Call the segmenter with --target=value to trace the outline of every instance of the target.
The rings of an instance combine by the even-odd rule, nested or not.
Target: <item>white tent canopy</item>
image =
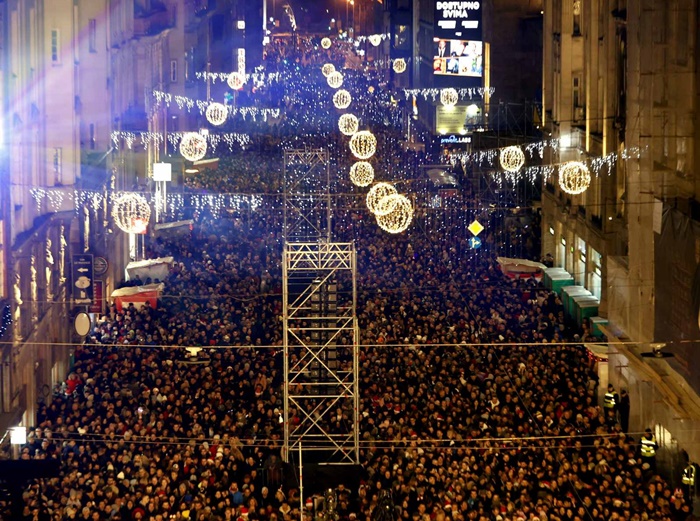
[[[144,281],[148,278],[161,281],[166,278],[174,261],[173,257],[164,257],[160,258],[131,262],[126,266],[127,278],[128,280],[132,280],[137,277]]]

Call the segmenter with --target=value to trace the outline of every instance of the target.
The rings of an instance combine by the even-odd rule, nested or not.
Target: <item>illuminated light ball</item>
[[[351,167],[349,176],[352,183],[359,187],[365,187],[371,184],[374,179],[374,169],[372,165],[365,161],[360,161],[353,164]]]
[[[359,128],[359,120],[355,115],[351,114],[344,114],[340,116],[338,123],[339,129],[341,133],[347,136],[351,136],[357,132]]]
[[[334,94],[333,99],[334,106],[339,109],[344,109],[348,108],[351,103],[352,99],[351,95],[348,91],[344,89],[340,89]]]
[[[379,46],[382,40],[381,35],[377,34],[373,34],[368,37],[368,39],[372,45],[376,47]]]
[[[368,88],[368,92],[371,94],[374,93],[375,89],[375,87],[370,85]]]
[[[117,198],[114,202],[112,212],[112,216],[117,226],[123,231],[128,233],[141,234],[146,232],[151,213],[150,207],[147,201],[142,195],[135,193],[125,193]]]
[[[333,88],[339,88],[343,83],[343,74],[337,71],[334,71],[328,75],[327,78],[328,85]]]
[[[324,64],[321,70],[324,76],[324,77],[328,77],[330,74],[336,70],[334,64],[330,63],[325,63],[327,64]]]
[[[331,39],[327,37],[324,37],[321,41],[321,46],[322,48],[327,50],[328,49],[331,47],[332,43]]]
[[[240,90],[244,86],[245,82],[245,76],[242,74],[237,72],[233,72],[227,76],[227,83],[231,89],[236,90]]]
[[[396,234],[400,233],[406,230],[412,221],[414,211],[411,202],[406,196],[399,194],[394,194],[384,197],[378,204],[393,208],[390,212],[382,215],[376,214],[376,221],[380,228],[389,233]]]
[[[459,95],[456,89],[452,88],[449,88],[440,90],[440,100],[442,105],[446,107],[452,107],[456,105],[459,100]]]
[[[587,167],[584,163],[574,161],[570,161],[561,166],[559,170],[559,187],[565,192],[572,195],[577,195],[582,193],[587,190],[590,185],[591,179],[590,173]]]
[[[355,157],[362,160],[370,158],[375,154],[377,146],[377,141],[375,136],[369,131],[359,131],[352,136],[349,144],[350,150]]]
[[[394,186],[389,183],[383,182],[378,182],[368,191],[366,198],[366,204],[370,212],[374,214],[375,213],[380,200],[387,196],[397,194],[397,191]]]
[[[206,155],[207,147],[206,138],[200,134],[195,132],[190,132],[183,136],[179,146],[180,152],[184,158],[190,161],[197,161],[201,159]]]
[[[393,70],[397,73],[402,73],[406,71],[407,65],[405,59],[401,58],[400,58],[393,60]]]
[[[212,102],[214,103],[210,103],[206,110],[205,114],[208,121],[213,125],[218,126],[223,124],[226,120],[228,116],[228,111],[227,107],[223,104],[216,102]]]
[[[501,167],[508,172],[518,172],[523,166],[525,162],[525,156],[521,148],[517,146],[510,146],[501,150],[499,158]]]

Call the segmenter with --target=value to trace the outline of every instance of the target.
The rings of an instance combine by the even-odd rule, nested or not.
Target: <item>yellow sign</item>
[[[458,106],[446,107],[439,104],[436,108],[436,130],[438,134],[448,135],[455,134],[464,133],[467,116],[467,106]]]
[[[468,226],[468,230],[475,236],[477,236],[485,229],[483,225],[476,220],[475,220]]]

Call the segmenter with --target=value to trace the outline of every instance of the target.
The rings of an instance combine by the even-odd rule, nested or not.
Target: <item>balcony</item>
[[[154,2],[149,2],[146,7],[136,4],[134,9],[134,34],[136,38],[143,37],[154,36],[162,32],[175,26],[175,13],[168,10],[165,4]]]

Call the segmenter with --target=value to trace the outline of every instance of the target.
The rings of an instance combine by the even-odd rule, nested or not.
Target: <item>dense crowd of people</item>
[[[356,487],[338,486],[336,519],[376,521],[379,507],[390,492],[390,518],[411,521],[531,521],[636,520],[683,521],[690,518],[693,503],[668,484],[640,454],[639,434],[624,432],[615,415],[606,414],[598,399],[595,360],[581,344],[589,334],[565,322],[561,300],[534,278],[512,282],[499,272],[495,258],[507,242],[520,241],[522,257],[539,258],[537,216],[531,214],[527,231],[511,222],[500,234],[486,231],[481,250],[472,249],[463,228],[475,212],[451,208],[448,200],[439,210],[417,212],[415,226],[397,237],[381,231],[358,204],[335,212],[335,238],[354,241],[357,247],[360,405],[359,416],[361,483]],[[60,461],[60,475],[33,482],[22,494],[21,520],[197,521],[298,520],[302,506],[294,469],[282,463],[284,429],[295,430],[304,411],[291,409],[287,423],[280,421],[283,403],[281,227],[279,209],[263,206],[243,217],[222,218],[198,209],[189,239],[150,238],[148,255],[175,258],[158,305],[110,307],[75,353],[70,375],[51,401],[42,405],[20,458]],[[189,190],[216,192],[279,190],[280,163],[250,151],[222,161],[223,171],[189,177]],[[353,413],[341,403],[335,428],[348,430]],[[11,520],[13,505],[2,501],[0,517]],[[450,219],[434,217],[450,210]]]
[[[340,519],[371,519],[382,490],[391,492],[397,520],[482,520],[687,519],[691,504],[642,462],[635,436],[622,432],[619,424],[606,418],[597,398],[593,361],[582,346],[556,344],[587,332],[571,330],[564,324],[560,300],[533,279],[514,283],[500,275],[487,244],[478,258],[456,254],[461,248],[446,248],[435,237],[415,231],[398,237],[385,235],[359,214],[338,232],[339,239],[355,239],[358,249],[358,316],[361,333],[360,388],[361,463],[365,472],[360,488],[339,490],[337,512]],[[61,476],[42,481],[24,491],[24,519],[199,520],[238,519],[298,519],[300,506],[298,486],[290,486],[281,459],[283,429],[296,427],[299,411],[292,411],[288,425],[279,422],[282,400],[280,236],[276,221],[259,214],[246,226],[201,216],[189,241],[156,240],[150,245],[151,255],[171,255],[176,259],[158,307],[110,309],[75,354],[75,364],[65,389],[41,409],[21,458],[60,459]],[[185,346],[201,346],[206,356],[187,358]]]

